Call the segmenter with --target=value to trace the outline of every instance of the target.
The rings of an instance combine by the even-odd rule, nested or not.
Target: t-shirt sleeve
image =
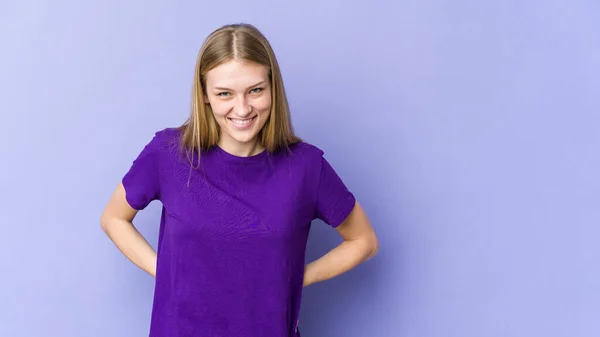
[[[325,158],[321,155],[320,164],[320,177],[318,182],[315,212],[315,218],[321,219],[327,224],[335,228],[339,226],[347,217],[355,206],[355,197],[348,189],[337,173]]]
[[[158,158],[160,146],[160,133],[156,133],[151,141],[146,145],[133,162],[129,170],[121,180],[126,192],[126,199],[132,208],[137,210],[141,210],[147,207],[151,201],[159,199],[160,191]]]

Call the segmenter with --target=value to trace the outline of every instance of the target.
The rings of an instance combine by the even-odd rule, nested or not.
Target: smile
[[[242,119],[228,118],[236,128],[241,129],[245,129],[252,125],[254,121],[255,121],[257,116],[253,116],[255,117],[244,119]]]

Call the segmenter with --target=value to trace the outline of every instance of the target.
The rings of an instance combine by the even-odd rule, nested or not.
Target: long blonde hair
[[[281,73],[274,53],[268,41],[260,31],[252,25],[243,23],[226,25],[212,32],[206,39],[199,52],[196,63],[193,82],[190,117],[180,128],[182,132],[181,145],[186,152],[189,160],[193,164],[193,152],[197,152],[199,157],[202,150],[208,149],[216,145],[220,136],[220,130],[210,106],[204,99],[206,88],[205,77],[208,71],[223,63],[233,59],[253,62],[267,67],[271,88],[271,111],[268,119],[258,135],[258,142],[270,152],[274,152],[286,148],[291,144],[301,141],[294,133]]]

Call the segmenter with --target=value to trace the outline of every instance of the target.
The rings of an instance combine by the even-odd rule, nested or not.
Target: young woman
[[[294,134],[280,70],[270,44],[256,28],[247,24],[222,26],[208,36],[198,55],[193,85],[191,116],[181,127],[160,130],[140,153],[114,192],[101,217],[102,228],[123,254],[135,264],[156,278],[150,330],[150,337],[220,336],[225,337],[279,337],[300,336],[297,325],[303,287],[340,275],[374,255],[378,248],[378,241],[364,211],[317,147],[301,140]],[[334,227],[343,239],[342,243],[320,258],[305,266],[305,250],[311,222],[317,218]],[[131,223],[137,212],[145,208],[152,200],[160,200],[163,205],[156,253]]]

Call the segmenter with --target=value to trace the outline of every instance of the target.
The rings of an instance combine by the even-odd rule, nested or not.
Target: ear
[[[203,99],[205,103],[206,104],[210,104],[210,103],[207,96],[205,94],[203,95]]]

